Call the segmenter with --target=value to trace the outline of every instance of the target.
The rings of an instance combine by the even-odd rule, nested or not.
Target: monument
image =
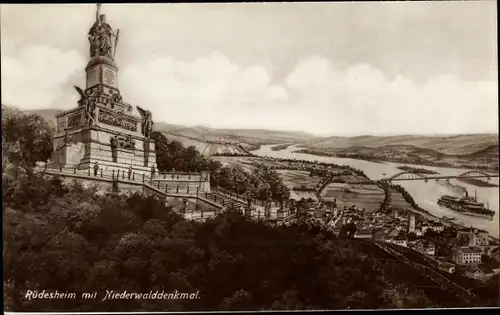
[[[132,167],[134,172],[143,173],[150,173],[152,168],[156,168],[156,158],[154,142],[151,138],[153,123],[151,112],[136,106],[139,116],[134,114],[132,105],[123,101],[118,85],[118,67],[114,60],[119,38],[119,29],[115,32],[107,22],[105,14],[100,14],[101,7],[98,3],[96,12],[95,21],[88,34],[88,38],[90,45],[90,59],[85,69],[86,73],[86,85],[85,89],[74,86],[80,97],[76,108],[57,114],[57,125],[56,134],[53,140],[54,150],[52,159],[53,163],[66,167],[82,169],[92,168],[96,161],[102,169],[127,171]]]

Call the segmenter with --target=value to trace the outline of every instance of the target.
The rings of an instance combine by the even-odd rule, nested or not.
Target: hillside
[[[189,127],[156,121],[154,126],[155,130],[164,133],[169,139],[179,141],[185,146],[194,145],[203,155],[224,154],[245,154],[245,150],[251,151],[263,144],[281,144],[285,143],[299,145],[305,148],[311,153],[323,155],[332,155],[419,164],[430,165],[440,165],[489,168],[498,168],[498,134],[484,134],[433,136],[411,135],[385,136],[332,137],[318,137],[299,131],[246,130],[242,129],[219,129],[202,126]],[[63,110],[57,109],[26,110],[25,113],[39,114],[55,126],[55,115]],[[238,142],[244,149],[237,145],[206,143],[221,139],[230,142]]]
[[[238,154],[236,155],[246,154],[245,151],[249,151],[257,149],[261,144],[279,144],[285,142],[292,143],[300,143],[318,138],[306,133],[300,132],[275,131],[267,130],[257,130],[217,129],[201,126],[172,129],[163,128],[162,126],[158,127],[155,124],[155,129],[161,132],[169,139],[178,141],[187,146],[194,145],[203,155],[226,154]],[[207,143],[206,141],[215,141],[222,140],[228,142],[237,142],[241,145]]]
[[[217,139],[225,135],[222,133],[211,132],[216,129],[211,129],[203,127],[197,127],[191,128],[180,125],[170,124],[162,122],[157,122],[154,126],[154,130],[163,132],[169,140],[176,140],[186,146],[194,145],[199,152],[205,155],[224,154],[228,154],[243,155],[247,154],[244,150],[251,150],[259,147],[254,144],[250,144],[241,142],[241,146],[232,145],[212,144],[206,143],[200,139],[214,140]],[[41,109],[39,110],[23,110],[24,113],[29,114],[35,114],[39,115],[49,122],[52,127],[56,128],[56,115],[64,111],[63,110],[57,109]],[[210,134],[212,133],[218,136],[204,137],[205,134]],[[4,108],[13,108],[15,107],[1,105]],[[181,135],[177,135],[178,132]]]
[[[373,147],[359,146],[346,148],[328,149],[309,149],[299,150],[301,152],[319,155],[361,159],[373,161],[389,161],[393,162],[414,164],[436,166],[444,166],[466,168],[473,168],[493,170],[498,170],[499,164],[499,157],[498,159],[499,150],[498,145],[492,145],[477,151],[461,155],[457,154],[447,154],[431,149],[418,147],[410,145],[383,145],[385,146]]]
[[[194,146],[200,153],[206,156],[218,154],[237,155],[247,155],[247,151],[252,149],[252,146],[246,143],[240,143],[240,146],[228,144],[207,143],[203,141],[194,138],[190,138],[176,135],[171,133],[163,133],[168,140],[172,141],[174,140],[179,142],[186,147],[190,146]]]
[[[459,155],[470,154],[494,145],[498,146],[498,134],[471,134],[469,135],[437,136],[407,135],[393,136],[372,136],[346,137],[330,137],[308,142],[304,144],[305,147],[318,149],[318,148],[331,150],[334,149],[340,149],[356,147],[369,147],[369,148],[399,145],[408,146],[434,150],[440,153],[452,155]]]
[[[242,129],[218,129],[202,126],[188,127],[181,125],[171,124],[159,121],[155,121],[154,130],[164,133],[168,138],[178,141],[187,146],[191,145],[195,145],[199,151],[205,154],[210,155],[217,153],[220,154],[244,154],[244,150],[234,145],[207,144],[203,140],[210,140],[212,141],[222,139],[229,141],[239,142],[246,150],[250,150],[258,148],[262,144],[277,144],[285,142],[292,143],[301,143],[314,140],[319,138],[303,132],[297,131],[248,130]],[[23,110],[28,114],[38,114],[55,126],[55,116],[64,110],[56,109],[42,109],[38,110]]]
[[[159,127],[157,130],[163,132],[171,133],[180,136],[195,138],[201,140],[216,140],[222,138],[229,140],[249,143],[250,144],[279,144],[284,142],[301,143],[318,139],[318,137],[301,132],[289,131],[283,131],[240,129],[218,129],[200,126],[194,127],[186,127],[172,131],[164,130]]]

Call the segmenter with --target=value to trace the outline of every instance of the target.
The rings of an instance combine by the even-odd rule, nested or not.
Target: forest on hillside
[[[105,311],[204,310],[320,309],[418,307],[427,307],[434,305],[424,293],[414,287],[406,280],[387,270],[354,240],[337,238],[320,227],[302,222],[274,229],[261,221],[251,221],[233,210],[202,223],[184,220],[160,200],[136,195],[127,196],[111,192],[100,194],[93,188],[84,188],[77,184],[69,187],[63,186],[58,179],[49,180],[36,176],[29,181],[21,176],[16,179],[4,175],[4,188],[9,188],[11,196],[4,196],[4,262],[5,300],[7,309],[13,311],[89,311],[98,309]],[[101,295],[107,290],[135,292],[164,291],[199,292],[199,300],[130,300],[122,301],[80,300],[25,300],[25,290],[43,290],[80,293],[98,290]]]
[[[409,308],[449,306],[461,306],[462,301],[444,292],[421,288],[429,285],[421,276],[402,264],[386,264],[383,255],[367,242],[336,236],[329,231],[306,220],[300,220],[289,226],[271,227],[263,221],[249,219],[232,209],[204,222],[186,221],[162,200],[137,194],[129,195],[114,191],[101,191],[94,187],[84,187],[80,184],[64,185],[60,178],[48,178],[33,168],[37,162],[46,162],[50,155],[51,128],[38,116],[10,113],[2,115],[3,151],[2,187],[4,226],[4,302],[6,311],[163,311],[316,309],[393,308]],[[196,293],[196,299],[138,299],[101,301],[106,290],[146,293],[152,291]],[[27,290],[43,291],[74,292],[79,298],[31,300],[25,298]],[[82,300],[79,294],[97,290],[100,298]],[[186,149],[179,147],[180,152],[172,151],[172,156],[186,154]]]

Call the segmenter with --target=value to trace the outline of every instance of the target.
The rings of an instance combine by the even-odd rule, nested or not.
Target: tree
[[[432,300],[435,295],[419,292],[414,287],[424,279],[418,272],[390,272],[377,260],[386,256],[370,243],[346,238],[336,238],[311,218],[285,226],[273,227],[264,222],[250,219],[231,209],[203,222],[185,221],[161,200],[135,194],[128,196],[115,193],[97,193],[96,189],[77,185],[61,188],[59,181],[40,178],[40,181],[25,182],[27,189],[35,189],[29,185],[40,187],[40,195],[32,199],[41,200],[48,194],[46,203],[41,202],[30,213],[20,210],[21,204],[9,203],[4,211],[4,242],[5,298],[8,311],[55,311],[78,312],[96,309],[118,312],[133,309],[148,311],[163,309],[174,311],[228,310],[309,309],[425,307],[434,306]],[[104,291],[111,288],[116,291],[141,292],[157,291],[172,292],[191,292],[199,290],[200,298],[195,300],[172,299],[120,300],[114,301],[61,299],[29,301],[23,298],[27,289],[81,293],[96,290]],[[278,186],[272,171],[261,170],[255,173],[237,169],[225,168],[219,171],[220,180],[228,185],[240,176],[251,185],[251,190],[271,178],[267,192]],[[307,200],[301,200],[298,205],[307,208]],[[451,299],[458,307],[461,301]]]
[[[457,245],[460,246],[468,246],[470,242],[470,236],[467,234],[460,234],[457,239]]]
[[[5,159],[5,162],[9,162],[23,169],[31,179],[33,175],[33,170],[37,162],[47,162],[50,157],[52,150],[52,129],[48,123],[39,115],[26,115],[18,111],[5,108],[2,112],[2,153]]]
[[[425,295],[420,291],[412,291],[405,285],[392,285],[390,284],[387,289],[386,288],[382,294],[382,297],[387,304],[388,308],[418,308],[429,307],[431,303],[429,301]]]
[[[157,161],[158,169],[162,172],[174,171],[187,172],[196,172],[205,171],[214,172],[221,167],[220,162],[211,160],[204,156],[199,152],[197,151],[195,146],[190,146],[186,148],[179,142],[174,140],[170,141],[161,132],[153,132],[152,137],[154,139],[156,147]]]

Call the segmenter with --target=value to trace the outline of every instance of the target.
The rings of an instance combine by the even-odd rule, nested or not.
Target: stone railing
[[[230,197],[235,198],[246,203],[247,198],[245,194],[239,194],[226,189],[220,187],[213,188],[213,190],[221,194],[224,194]],[[252,197],[251,204],[254,205],[264,206],[268,205],[273,208],[282,206],[281,202],[275,201],[270,201],[260,200],[253,198]],[[293,206],[294,202],[290,199],[289,200],[283,201],[283,208],[290,208]]]
[[[156,190],[158,190],[165,194],[176,194],[195,195],[199,194],[200,181],[188,181],[185,183],[169,184],[168,181],[159,181],[146,175],[143,173],[129,172],[117,170],[107,170],[103,169],[95,170],[90,168],[88,169],[77,169],[76,167],[66,168],[61,165],[59,168],[55,167],[48,167],[46,171],[48,173],[55,173],[51,175],[79,175],[94,178],[99,178],[107,180],[119,180],[133,182],[141,184],[146,184]]]
[[[60,164],[50,164],[46,169],[58,170],[61,172],[71,172],[75,174],[81,174],[85,173],[89,176],[95,176],[100,177],[101,173],[105,176],[110,176],[113,178],[127,179],[135,181],[164,181],[166,182],[171,181],[182,182],[180,181],[193,182],[205,182],[210,180],[210,177],[208,173],[199,173],[177,172],[171,172],[156,174],[151,177],[151,173],[147,175],[143,172],[137,172],[124,169],[107,169],[99,168],[96,172],[92,166],[87,169],[80,169],[76,166],[71,166]]]
[[[169,181],[162,180],[158,180],[142,173],[138,174],[134,172],[129,173],[122,171],[109,170],[99,169],[100,170],[88,169],[66,168],[62,166],[58,168],[51,167],[46,169],[47,175],[74,177],[76,178],[102,180],[110,182],[121,182],[127,184],[133,184],[143,186],[143,193],[150,195],[155,195],[160,198],[166,198],[167,196],[183,198],[197,198],[220,209],[228,206],[245,208],[249,205],[243,194],[236,194],[226,190],[220,189],[216,189],[211,192],[202,192],[200,189],[200,181],[188,181],[182,184],[169,184]],[[249,203],[253,206],[259,207],[257,211],[252,211],[250,217],[259,219],[260,218],[264,219],[277,220],[281,222],[287,222],[295,218],[295,213],[291,213],[288,207],[282,209],[275,209],[281,204],[277,202],[272,202],[271,205],[275,210],[265,211],[264,207],[267,202],[254,199]],[[272,216],[271,213],[276,212],[276,216]],[[284,202],[284,206],[290,204]],[[191,177],[191,174],[186,175]]]
[[[209,174],[207,173],[204,174],[202,173],[178,172],[167,172],[165,173],[161,173],[157,175],[154,176],[155,180],[187,180],[208,181],[209,179]]]

